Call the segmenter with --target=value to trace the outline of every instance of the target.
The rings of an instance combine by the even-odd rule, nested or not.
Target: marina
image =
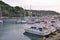
[[[5,0],[0,0],[0,5],[1,3],[0,8],[0,40],[60,40],[60,15],[59,6],[58,8],[59,4],[58,6],[57,3],[58,5],[60,1],[56,1],[55,3],[55,0],[54,1],[50,1],[46,0],[48,1],[42,0],[44,1],[40,0],[35,1],[37,0],[32,1],[34,0],[28,0],[30,1],[26,0],[27,1],[22,0],[18,0],[14,1],[15,0],[11,1]],[[56,5],[55,4],[56,2]]]
[[[21,24],[21,23],[16,23],[16,21],[17,19],[14,18],[15,19],[11,18],[9,19],[8,17],[7,19],[4,19],[4,23],[3,24],[1,24],[1,28],[0,28],[1,30],[0,30],[0,34],[1,36],[0,36],[0,40],[38,40],[38,38],[40,38],[41,36],[44,36],[45,37],[45,35],[47,35],[47,37],[50,37],[48,36],[51,33],[57,30],[55,29],[56,27],[54,28],[54,27],[51,27],[51,29],[46,29],[46,30],[45,29],[42,29],[42,30],[45,30],[45,32],[42,31],[40,30],[40,31],[39,30],[34,30],[35,28],[34,27],[37,27],[37,28],[43,28],[44,24],[43,24],[44,22],[41,23],[41,22],[40,23],[28,24],[28,23],[23,23]],[[55,21],[56,22],[56,20],[55,19],[51,21]],[[54,22],[52,22],[55,26],[56,24],[54,24]],[[33,31],[33,33],[30,33],[31,31]],[[32,28],[32,29],[28,29],[28,28]],[[30,30],[30,31],[27,31],[27,30]],[[28,33],[25,32],[27,31]],[[43,33],[45,33],[44,35]],[[48,30],[50,30],[48,31]],[[55,30],[53,31],[53,30]],[[35,31],[37,31],[35,32]],[[47,32],[45,33],[45,32]],[[38,33],[40,33],[38,34]],[[15,21],[14,21],[15,20]],[[34,25],[34,26],[33,25]],[[47,26],[46,26],[47,27]],[[59,27],[59,26],[58,26]],[[57,28],[58,29],[58,28]],[[47,34],[46,33],[47,33]],[[33,35],[33,36],[32,36]]]

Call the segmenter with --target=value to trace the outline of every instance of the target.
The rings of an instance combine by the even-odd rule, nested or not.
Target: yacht
[[[51,33],[56,31],[55,27],[51,26],[47,27],[49,26],[44,25],[43,21],[42,23],[36,24],[35,24],[29,28],[25,29],[25,33],[26,32],[38,35],[45,36],[50,34]]]

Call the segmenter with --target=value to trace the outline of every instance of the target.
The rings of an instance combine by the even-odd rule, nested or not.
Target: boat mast
[[[0,20],[2,17],[2,9],[0,5]]]
[[[31,4],[30,6],[30,11],[29,15],[30,13],[30,18],[32,18],[32,13]]]

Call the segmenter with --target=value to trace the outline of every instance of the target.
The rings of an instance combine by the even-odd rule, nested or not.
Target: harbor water
[[[31,26],[32,25],[34,24],[22,24],[10,23],[2,23],[4,24],[0,24],[0,40],[38,40],[39,36],[38,35],[28,34],[30,33],[25,33],[25,30],[23,30]]]

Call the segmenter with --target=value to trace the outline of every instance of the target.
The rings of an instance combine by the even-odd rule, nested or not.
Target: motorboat
[[[29,28],[25,29],[25,33],[26,32],[38,35],[45,36],[50,34],[51,33],[56,31],[55,27],[51,26],[47,27],[47,26],[43,24],[43,22],[39,24],[35,24]],[[45,27],[44,28],[44,26],[45,26]]]

